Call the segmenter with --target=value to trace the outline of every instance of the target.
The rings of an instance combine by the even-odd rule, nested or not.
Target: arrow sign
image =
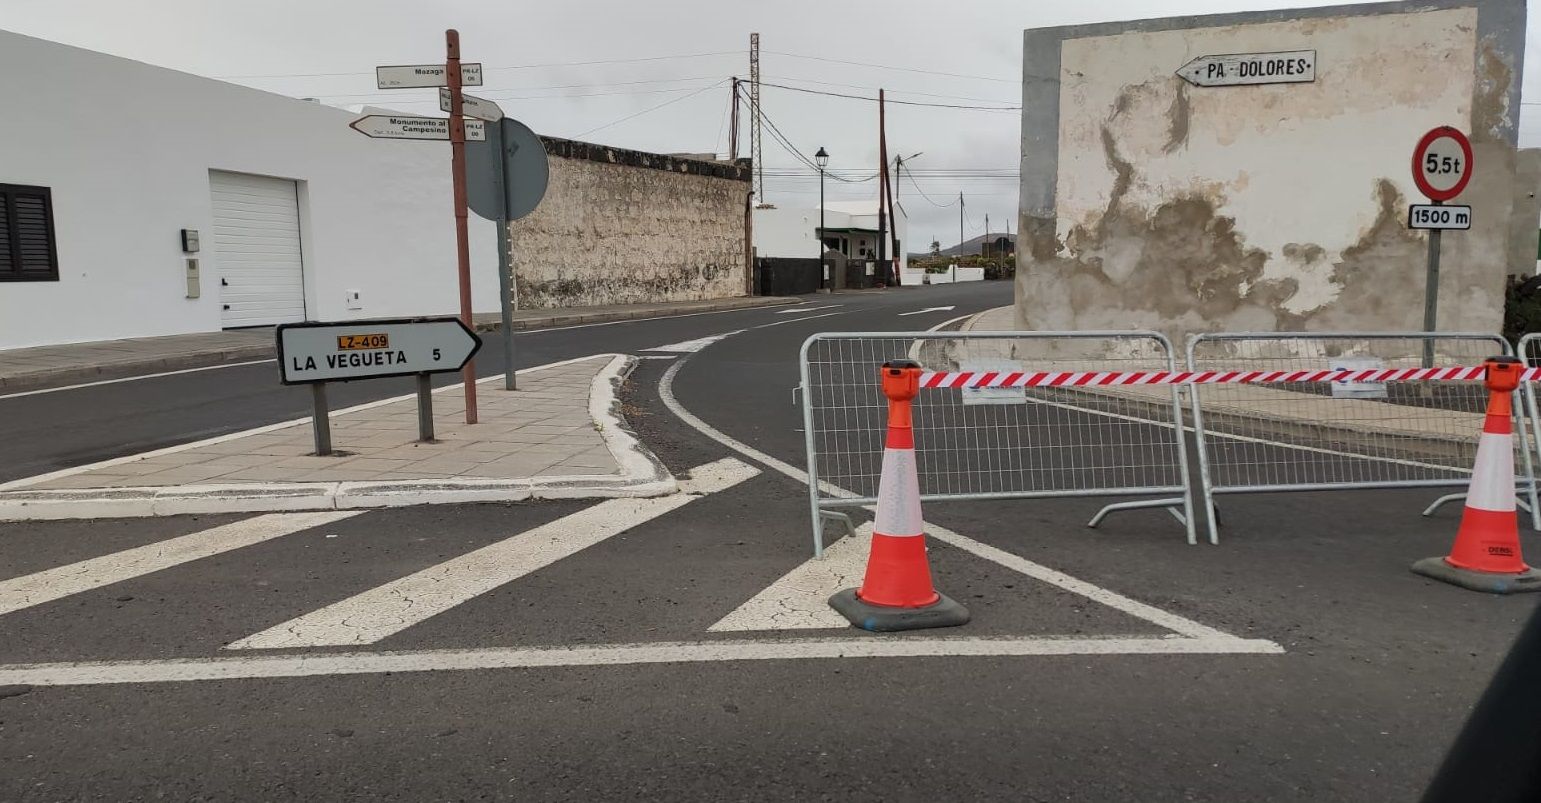
[[[898,316],[906,316],[941,311],[951,311],[956,308],[953,306],[938,306],[909,312],[899,313]]]
[[[378,89],[441,87],[448,85],[447,68],[444,64],[431,64],[429,65],[389,65],[376,67]],[[461,66],[462,86],[482,86],[482,65],[478,63],[463,63]]]
[[[1315,50],[1302,50],[1262,53],[1215,55],[1201,56],[1190,61],[1177,70],[1177,75],[1192,85],[1203,87],[1315,82],[1316,54]]]
[[[413,140],[449,140],[449,119],[398,115],[366,115],[348,124],[357,131],[372,138],[406,139]],[[467,141],[485,141],[485,130],[482,121],[466,120],[465,127]]]
[[[476,97],[470,95],[462,94],[462,113],[466,116],[489,122],[496,122],[502,119],[504,114],[500,107],[493,101]],[[442,111],[447,113],[451,111],[451,102],[450,91],[442,86],[439,90],[439,103]]]
[[[277,327],[278,359],[283,384],[303,384],[459,371],[481,347],[482,340],[455,317],[367,320],[342,323],[311,323],[285,324]]]

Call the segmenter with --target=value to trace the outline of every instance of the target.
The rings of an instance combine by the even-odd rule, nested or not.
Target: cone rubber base
[[[959,626],[967,623],[971,616],[965,607],[944,595],[939,594],[939,600],[929,605],[916,608],[903,608],[873,605],[862,601],[857,595],[857,590],[853,588],[839,591],[829,599],[829,605],[858,628],[875,632],[889,632],[920,629]]]
[[[1541,592],[1541,570],[1531,569],[1521,573],[1489,573],[1460,568],[1451,565],[1442,557],[1432,557],[1415,562],[1411,568],[1414,573],[1474,591],[1498,594]]]

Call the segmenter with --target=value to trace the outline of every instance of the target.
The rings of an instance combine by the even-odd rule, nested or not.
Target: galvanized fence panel
[[[1174,386],[1149,387],[972,389],[923,387],[913,405],[918,470],[922,501],[1086,497],[1165,497],[1130,500],[1106,506],[1091,522],[1093,526],[1112,510],[1159,506],[1172,510],[1194,541],[1194,528],[1178,391]],[[823,551],[822,518],[843,509],[876,503],[889,404],[879,388],[878,370],[886,360],[913,359],[927,371],[1110,370],[1171,370],[1176,367],[1173,347],[1159,332],[974,332],[828,333],[811,336],[801,348],[801,388],[816,555]]]
[[[1483,383],[1471,381],[1418,381],[1381,383],[1216,384],[1190,387],[1205,516],[1212,544],[1219,542],[1213,499],[1219,494],[1381,488],[1462,487],[1469,482],[1488,397]],[[1509,344],[1498,335],[1426,333],[1217,333],[1190,336],[1187,347],[1188,370],[1299,370],[1409,368],[1480,365],[1486,357],[1512,354]],[[1524,425],[1516,427],[1520,472],[1516,485],[1534,497],[1534,473]]]
[[[1541,458],[1541,408],[1538,399],[1537,380],[1522,382],[1522,397],[1526,418],[1528,422],[1528,435],[1536,457]],[[1541,333],[1530,333],[1521,337],[1517,345],[1517,354],[1526,368],[1541,367]],[[1529,494],[1533,503],[1531,511],[1533,529],[1541,532],[1541,505],[1534,504],[1538,496],[1537,482],[1533,476],[1530,483]]]

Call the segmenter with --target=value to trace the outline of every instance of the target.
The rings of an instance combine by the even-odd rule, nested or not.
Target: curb
[[[130,377],[145,374],[209,367],[227,363],[275,358],[275,348],[272,343],[95,365],[39,370],[0,377],[0,393],[24,392],[66,385]],[[731,299],[678,310],[625,310],[596,313],[573,312],[514,321],[513,330],[518,331],[585,324],[647,319],[700,313],[729,311],[804,303],[802,298],[791,296],[755,296],[736,303],[728,303]],[[477,332],[495,332],[501,329],[501,322],[495,320],[472,325]]]
[[[619,468],[619,473],[607,474],[455,480],[341,481],[254,484],[238,483],[143,487],[109,487],[89,489],[29,490],[25,487],[59,475],[60,471],[8,483],[14,490],[0,491],[0,521],[55,520],[95,518],[126,518],[190,514],[362,509],[473,502],[511,502],[532,499],[647,497],[668,495],[679,491],[677,481],[657,457],[637,439],[620,414],[619,388],[636,359],[626,355],[596,355],[522,370],[520,375],[559,365],[607,357],[611,360],[595,376],[589,388],[589,413]],[[209,440],[224,441],[299,424],[303,418]],[[157,451],[103,462],[114,464],[163,452]],[[76,474],[103,465],[97,464],[63,471]],[[196,447],[205,441],[169,448],[177,451]]]

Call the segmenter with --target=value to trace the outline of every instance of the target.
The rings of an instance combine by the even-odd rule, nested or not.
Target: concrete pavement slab
[[[416,397],[389,399],[335,412],[330,418],[335,456],[312,455],[309,421],[294,421],[0,485],[0,519],[51,518],[108,515],[160,515],[194,509],[204,512],[387,506],[441,502],[514,500],[534,496],[648,496],[672,492],[674,480],[629,432],[620,417],[614,392],[631,359],[617,355],[603,355],[524,370],[520,391],[505,391],[484,379],[477,425],[464,425],[460,385],[435,390],[435,443],[417,442]],[[535,411],[524,404],[528,395],[553,402]]]

